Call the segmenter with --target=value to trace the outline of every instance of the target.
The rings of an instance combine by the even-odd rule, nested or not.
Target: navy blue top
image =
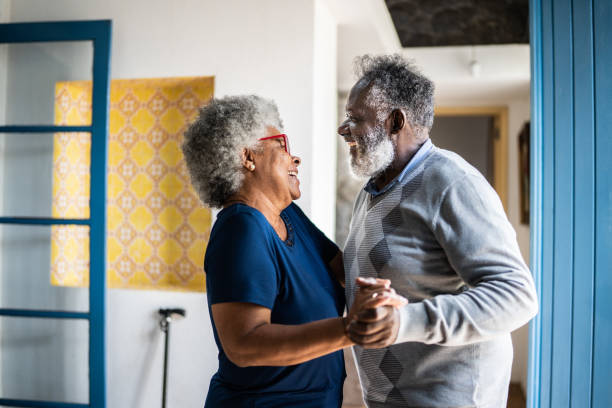
[[[281,213],[289,234],[283,242],[261,212],[247,205],[236,204],[223,209],[219,214],[212,230],[205,258],[205,264],[208,304],[216,344],[219,350],[219,369],[212,378],[205,407],[340,407],[342,402],[342,387],[345,376],[343,353],[339,351],[297,365],[282,367],[263,366],[253,367],[238,367],[229,360],[222,348],[212,316],[211,305],[226,302],[249,302],[271,309],[271,323],[295,325],[342,315],[345,304],[343,289],[333,277],[328,264],[338,251],[338,247],[313,225],[297,205],[292,204]]]

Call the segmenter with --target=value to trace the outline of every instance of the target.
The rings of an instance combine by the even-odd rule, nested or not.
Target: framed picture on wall
[[[519,134],[518,142],[519,144],[519,181],[520,195],[519,193],[520,204],[519,208],[520,214],[520,222],[523,224],[529,224],[530,212],[530,132],[530,122],[528,121],[523,126]]]

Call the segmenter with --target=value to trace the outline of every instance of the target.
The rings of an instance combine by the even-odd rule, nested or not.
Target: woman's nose
[[[295,165],[298,166],[301,164],[301,159],[297,156],[292,156],[292,160]]]

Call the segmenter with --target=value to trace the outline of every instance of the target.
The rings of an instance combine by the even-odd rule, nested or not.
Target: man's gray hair
[[[246,95],[242,96],[228,96],[212,100],[200,109],[198,117],[185,132],[182,148],[192,184],[203,203],[211,207],[222,207],[227,200],[240,189],[244,178],[241,154],[244,148],[255,148],[259,138],[264,137],[268,126],[273,126],[282,131],[282,124],[276,104],[272,101],[255,95]]]
[[[434,83],[423,76],[413,64],[398,54],[376,56],[364,55],[355,59],[355,72],[361,82],[362,79],[371,86],[366,102],[377,111],[377,118],[381,121],[385,120],[393,109],[401,109],[405,111],[411,125],[417,133],[424,137],[433,125],[434,113]]]

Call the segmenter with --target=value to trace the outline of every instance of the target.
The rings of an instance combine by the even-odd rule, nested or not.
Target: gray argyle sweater
[[[409,299],[409,304],[400,309],[400,325],[398,339],[393,346],[377,350],[354,347],[365,400],[369,407],[505,407],[513,354],[510,332],[529,321],[537,311],[537,299],[531,275],[521,256],[514,231],[495,192],[482,175],[457,154],[434,147],[413,168],[400,174],[390,189],[376,196],[362,189],[356,200],[344,255],[347,303],[353,304],[356,276],[389,278],[397,292]]]

